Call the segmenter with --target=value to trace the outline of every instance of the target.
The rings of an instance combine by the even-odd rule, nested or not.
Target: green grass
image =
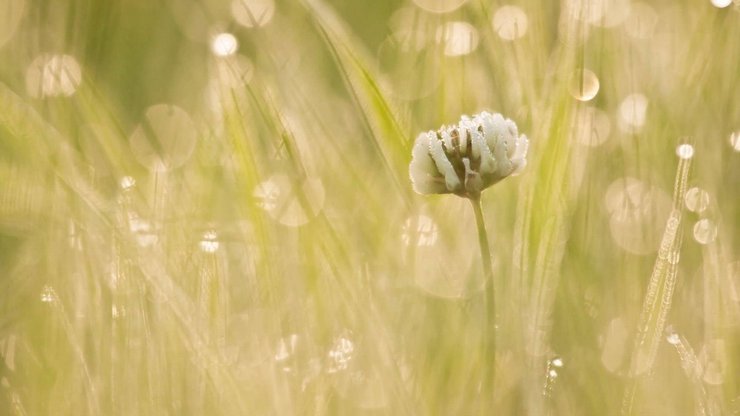
[[[289,415],[293,414],[450,415],[740,414],[740,194],[740,153],[729,137],[740,128],[740,5],[718,8],[707,1],[632,2],[632,14],[612,28],[578,18],[579,9],[593,10],[595,1],[516,1],[528,18],[527,33],[513,41],[503,40],[490,22],[505,3],[471,0],[448,14],[427,13],[410,1],[357,2],[309,0],[278,2],[267,25],[250,29],[234,22],[228,1],[81,1],[0,0],[0,415]],[[415,135],[486,109],[514,120],[531,142],[527,169],[484,192],[481,201],[492,253],[497,322],[494,390],[486,380],[493,358],[486,353],[487,315],[475,216],[467,201],[452,195],[423,196],[413,193],[407,171]],[[463,56],[446,56],[440,24],[464,20],[477,30],[477,49]],[[79,80],[72,69],[33,72],[33,61],[43,54],[66,54],[80,64]],[[237,37],[242,61],[213,55],[209,37],[221,30]],[[625,126],[625,97],[636,92],[648,99],[642,126]],[[587,87],[572,80],[584,66],[599,78],[599,93],[586,103],[573,98]],[[178,106],[193,120],[171,124],[146,110],[157,103]],[[580,125],[593,107],[609,122],[608,133]],[[707,209],[695,210],[690,189],[697,187],[708,193]],[[676,147],[684,142],[694,146],[691,161],[677,158]],[[151,169],[146,160],[161,160],[170,170]],[[144,140],[132,146],[131,137],[140,125]],[[674,237],[668,215],[680,219]]]

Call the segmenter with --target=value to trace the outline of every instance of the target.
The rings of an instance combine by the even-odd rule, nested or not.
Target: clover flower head
[[[452,193],[462,197],[476,197],[485,189],[510,175],[520,172],[526,165],[528,138],[524,135],[519,135],[516,123],[497,113],[483,112],[472,117],[462,116],[458,125],[442,126],[439,130],[422,133],[415,139],[409,171],[414,191],[423,194],[437,194]]]

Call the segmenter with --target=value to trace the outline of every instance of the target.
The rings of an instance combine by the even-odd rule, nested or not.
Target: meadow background
[[[739,415],[740,407],[740,3],[724,0],[515,0],[233,0],[0,0],[0,415],[470,415],[475,414],[548,415]],[[407,170],[415,135],[486,109],[513,119],[531,142],[526,171],[485,191],[482,200],[492,247],[497,308],[496,391],[480,382],[493,360],[482,352],[485,317],[482,276],[473,213],[466,201],[454,196],[420,196],[412,192]]]

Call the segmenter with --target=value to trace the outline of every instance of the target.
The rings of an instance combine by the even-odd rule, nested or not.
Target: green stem
[[[486,380],[492,394],[493,390],[495,374],[495,326],[496,322],[495,315],[495,296],[490,248],[481,205],[480,196],[470,198],[470,200],[475,214],[478,236],[482,265],[485,282],[485,293],[486,317],[484,333],[486,337],[485,359],[490,358],[490,364],[487,365],[488,369]]]

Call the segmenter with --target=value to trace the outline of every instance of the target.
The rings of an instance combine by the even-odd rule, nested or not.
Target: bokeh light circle
[[[494,30],[503,40],[510,41],[521,38],[526,34],[528,27],[528,20],[527,15],[524,10],[516,6],[507,5],[496,10],[492,19],[492,25]]]
[[[26,86],[28,94],[35,98],[66,96],[70,96],[75,93],[81,82],[81,69],[75,58],[69,55],[64,55],[42,54],[31,63],[26,72]]]
[[[583,68],[575,71],[571,78],[569,86],[569,91],[574,98],[580,101],[588,101],[594,98],[598,93],[600,86],[599,78],[590,69]]]
[[[228,56],[235,54],[238,49],[238,42],[235,36],[230,33],[219,33],[213,37],[211,44],[211,49],[214,54],[221,57]]]
[[[477,48],[479,41],[479,37],[477,29],[467,22],[453,21],[455,22],[449,22],[438,28],[436,35],[436,40],[444,45],[444,53],[448,56],[460,56],[469,54]]]

